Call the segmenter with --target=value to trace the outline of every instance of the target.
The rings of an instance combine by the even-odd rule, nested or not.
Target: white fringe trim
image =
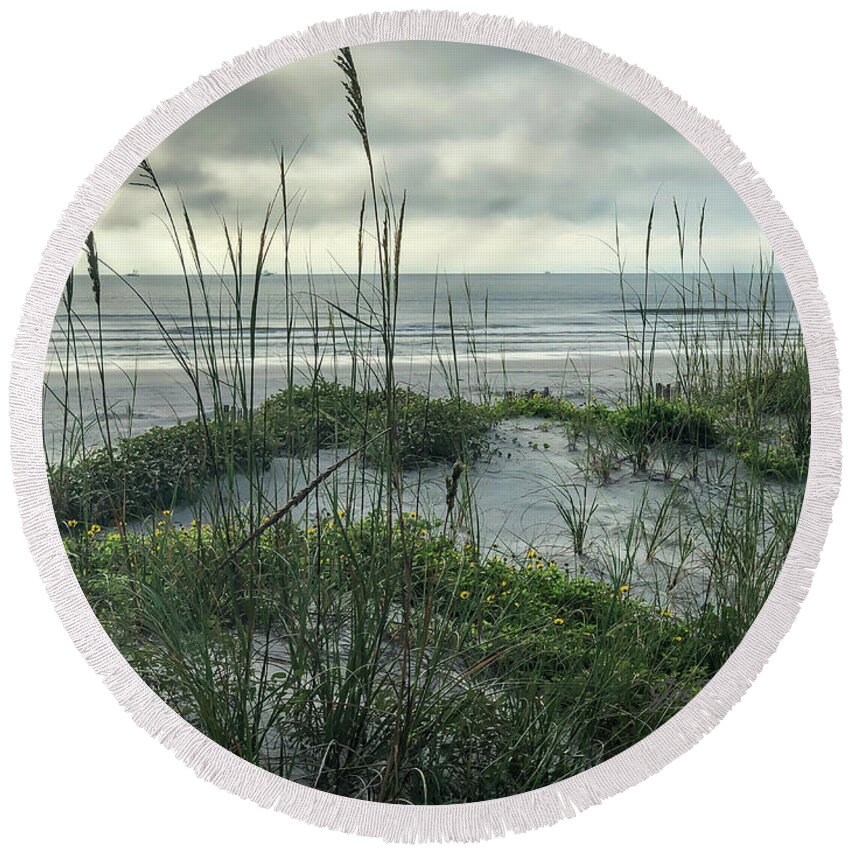
[[[24,531],[52,602],[77,648],[139,725],[169,748],[201,777],[230,792],[312,824],[393,841],[473,841],[544,826],[573,815],[649,777],[698,742],[744,694],[790,626],[806,594],[826,536],[840,480],[840,406],[838,366],[832,323],[811,263],[799,235],[765,183],[717,123],[705,117],[644,71],[581,41],[546,28],[498,17],[427,10],[366,15],[318,25],[239,56],[167,101],[130,131],[79,189],[49,241],[25,304],[14,351],[11,386],[11,420],[13,469]],[[634,98],[664,119],[700,150],[743,199],[768,240],[787,279],[802,324],[809,360],[812,394],[812,453],[803,509],[789,555],[768,600],[739,647],[697,697],[667,723],[623,753],[590,770],[536,791],[480,803],[437,806],[403,806],[359,801],[310,789],[257,768],[211,741],[169,708],[135,673],[106,635],[83,595],[63,549],[49,494],[42,449],[41,391],[48,341],[67,273],[95,221],[140,160],[201,109],[249,81],[289,63],[347,45],[414,39],[479,43],[533,53],[582,71]]]

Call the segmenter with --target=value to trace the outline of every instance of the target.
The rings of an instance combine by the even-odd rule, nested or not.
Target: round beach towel
[[[126,709],[206,778],[235,793],[315,823],[399,840],[474,839],[553,822],[640,780],[690,746],[735,703],[791,622],[821,545],[835,490],[837,377],[829,322],[803,248],[778,205],[721,131],[642,72],[574,39],[499,19],[423,12],[358,18],[313,29],[237,59],[162,106],[123,140],[86,187],[54,236],[32,292],[30,331],[19,338],[13,386],[15,458],[22,512],[38,564],[68,631]]]

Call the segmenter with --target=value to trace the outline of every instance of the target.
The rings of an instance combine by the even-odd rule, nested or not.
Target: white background
[[[64,846],[93,848],[273,847],[308,843],[314,847],[378,847],[378,840],[347,837],[313,828],[232,797],[202,781],[131,722],[73,647],[47,600],[20,530],[9,471],[7,418],[4,411],[0,481],[2,556],[0,631],[0,839],[9,848]],[[4,389],[18,316],[41,250],[75,189],[123,134],[159,102],[239,52],[325,19],[394,7],[377,1],[294,4],[258,0],[124,3],[81,0],[69,3],[25,3],[5,8],[0,57],[5,88],[0,188],[3,243],[0,366]],[[803,236],[832,308],[845,372],[850,334],[847,110],[846,27],[828,0],[791,4],[717,1],[544,3],[537,0],[460,4],[439,0],[440,7],[521,17],[578,36],[643,67],[722,125],[758,167]],[[810,595],[793,629],[742,703],[697,747],[645,783],[573,819],[543,831],[496,840],[493,847],[528,848],[554,844],[576,847],[846,847],[847,764],[850,754],[847,706],[848,498],[844,495]]]

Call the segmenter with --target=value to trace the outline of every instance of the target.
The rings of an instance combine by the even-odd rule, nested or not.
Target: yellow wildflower
[[[508,583],[506,580],[503,580],[500,586],[503,587],[507,587]]]
[[[552,622],[556,625],[563,625],[565,621],[562,617],[555,617]]]
[[[166,517],[167,517],[171,516],[172,512],[170,509],[166,509],[162,510],[162,515]]]
[[[339,509],[337,512],[338,517],[341,519],[346,515],[346,513],[345,509]]]
[[[619,591],[622,593],[627,593],[630,589],[630,585],[624,584],[619,587]]]
[[[88,531],[89,534],[93,536],[100,532],[102,530],[100,525],[96,524],[92,524]]]
[[[309,527],[307,530],[307,534],[310,535],[314,535],[318,532],[317,531],[316,527]]]
[[[76,527],[78,525],[78,521],[75,519],[69,519],[66,524],[68,528],[72,529]]]
[[[495,595],[491,594],[486,597],[486,601],[489,603],[493,602],[495,599]]]
[[[666,608],[661,610],[661,616],[665,617],[670,618],[673,616],[672,611],[670,611],[670,610]]]
[[[529,549],[526,554],[526,557],[530,559],[532,558],[536,558],[538,554],[536,550],[534,549]]]
[[[467,599],[470,595],[469,591],[465,590],[462,590],[459,595],[461,599]]]
[[[679,642],[683,641],[683,637],[678,635],[674,637],[674,641]]]

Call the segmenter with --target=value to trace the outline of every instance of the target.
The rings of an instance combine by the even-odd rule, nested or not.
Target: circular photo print
[[[411,40],[344,48],[286,65],[229,93],[190,119],[143,159],[92,229],[68,277],[53,327],[43,387],[43,442],[55,518],[75,577],[111,641],[157,696],[210,740],[272,775],[349,799],[430,806],[492,800],[541,788],[596,766],[645,738],[692,700],[736,649],[770,593],[791,544],[803,498],[811,443],[809,377],[801,330],[782,270],[743,201],[701,153],[661,118],[625,95],[566,65],[506,48]]]

